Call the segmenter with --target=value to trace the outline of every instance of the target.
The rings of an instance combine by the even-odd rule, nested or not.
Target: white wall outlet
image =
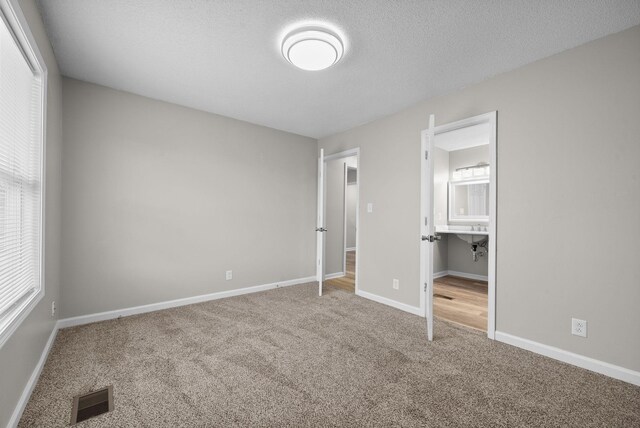
[[[578,319],[572,318],[572,326],[571,333],[574,335],[583,337],[587,338],[587,321],[585,320]]]
[[[368,213],[372,213],[373,211],[373,204],[371,203],[367,203],[367,211]]]
[[[397,279],[393,279],[392,285],[393,289],[398,290],[399,288],[399,280]]]
[[[51,316],[54,317],[55,317],[56,309],[56,305],[55,301],[52,301],[51,308]]]
[[[232,270],[228,270],[227,272],[226,270],[225,276],[226,280],[231,280],[233,276]]]

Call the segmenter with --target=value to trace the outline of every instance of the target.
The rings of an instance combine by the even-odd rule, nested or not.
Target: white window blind
[[[0,18],[0,333],[4,330],[24,302],[41,289],[41,209],[42,189],[41,180],[43,144],[42,137],[42,107],[43,97],[40,77],[33,69],[5,21]]]

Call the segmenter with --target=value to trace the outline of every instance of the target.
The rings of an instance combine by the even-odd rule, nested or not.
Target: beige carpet
[[[426,343],[422,319],[333,288],[319,299],[316,286],[301,285],[61,330],[21,421],[20,427],[61,427],[69,425],[72,396],[111,384],[114,388],[115,411],[79,424],[84,427],[357,426],[420,426],[443,427],[484,426],[519,427],[523,426],[640,427],[640,388],[486,339],[484,335],[440,320],[435,324],[435,343]]]

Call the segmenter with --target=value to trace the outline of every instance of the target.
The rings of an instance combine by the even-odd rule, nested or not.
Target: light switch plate
[[[367,211],[368,213],[372,213],[373,211],[373,205],[372,203],[368,203],[367,206]]]

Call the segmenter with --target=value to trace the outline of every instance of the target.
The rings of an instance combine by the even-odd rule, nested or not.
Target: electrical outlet
[[[226,280],[231,280],[233,276],[232,270],[227,270],[225,276]]]
[[[372,213],[373,211],[373,205],[372,203],[368,203],[367,206],[367,211],[368,213]]]
[[[54,300],[51,305],[51,316],[54,317],[55,317],[56,309],[56,304]]]
[[[572,318],[572,326],[571,333],[574,335],[583,337],[587,338],[587,321],[578,319]]]
[[[397,279],[393,279],[392,285],[393,289],[398,290],[399,288],[399,280]]]

